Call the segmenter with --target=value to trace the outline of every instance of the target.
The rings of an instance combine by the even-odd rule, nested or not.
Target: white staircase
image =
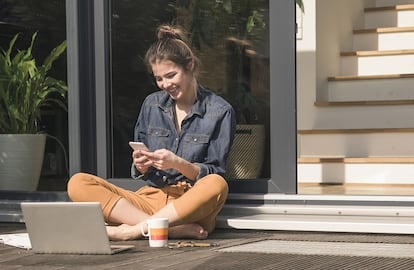
[[[364,9],[364,29],[358,29],[353,31],[353,51],[341,53],[341,74],[328,78],[328,99],[314,102],[319,109],[316,129],[298,131],[298,182],[329,183],[375,183],[398,184],[414,184],[414,0],[376,0],[376,7]]]

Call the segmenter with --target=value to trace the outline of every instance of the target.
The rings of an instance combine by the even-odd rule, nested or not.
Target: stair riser
[[[393,55],[371,56],[367,57],[347,56],[342,58],[341,65],[341,75],[382,75],[399,74],[414,73],[414,54],[405,54],[403,55]]]
[[[317,129],[355,129],[378,128],[396,128],[413,127],[414,105],[403,105],[393,106],[391,105],[387,106],[347,106],[321,107],[317,110],[312,128]]]
[[[330,81],[328,84],[329,101],[343,101],[386,100],[414,100],[414,78],[405,78],[403,79],[388,79],[366,80],[338,81]]]
[[[402,32],[398,33],[385,33],[355,34],[353,37],[353,50],[358,51],[395,50],[403,50],[414,49],[414,32]]]
[[[327,163],[323,163],[319,164],[298,164],[298,183],[348,183],[381,184],[412,184],[414,177],[414,164],[361,164]]]
[[[383,11],[369,12],[365,13],[365,28],[367,29],[383,27],[403,27],[414,26],[414,10],[408,10],[406,11]]]
[[[299,135],[298,141],[299,157],[368,157],[372,156],[377,157],[409,157],[413,156],[414,150],[414,132],[410,133],[377,133],[355,134],[315,134]]]

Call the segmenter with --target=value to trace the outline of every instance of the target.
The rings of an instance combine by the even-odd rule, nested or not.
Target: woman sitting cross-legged
[[[143,179],[147,185],[134,192],[120,188],[97,176],[84,173],[78,173],[72,176],[68,184],[68,193],[72,201],[96,201],[101,203],[105,220],[109,225],[107,230],[110,240],[128,240],[142,237],[140,225],[149,218],[162,217],[169,219],[169,238],[182,238],[205,239],[214,229],[217,215],[224,205],[228,192],[228,186],[224,178],[227,157],[233,141],[235,130],[235,118],[233,108],[222,98],[205,88],[198,82],[196,77],[199,66],[199,61],[190,49],[180,28],[162,24],[157,31],[158,40],[147,50],[145,61],[160,90],[147,96],[142,106],[134,131],[134,140],[145,143],[150,150],[135,150],[132,154],[131,174],[134,179]]]

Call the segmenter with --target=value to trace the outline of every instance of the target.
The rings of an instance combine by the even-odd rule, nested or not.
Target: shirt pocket
[[[147,133],[148,146],[151,150],[155,150],[159,149],[164,148],[168,149],[169,144],[170,130],[164,128],[156,127],[149,127]]]
[[[204,162],[207,156],[207,152],[210,138],[209,135],[203,134],[187,134],[183,139],[184,146],[183,147],[183,157],[187,160],[191,162]]]

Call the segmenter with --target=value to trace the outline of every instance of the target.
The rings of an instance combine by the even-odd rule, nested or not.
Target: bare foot
[[[125,224],[122,224],[118,226],[106,226],[107,233],[110,240],[119,240],[117,241],[132,240],[137,239],[141,237],[141,233],[139,227]]]
[[[207,238],[208,236],[208,232],[203,227],[198,224],[194,223],[190,224],[186,224],[175,226],[169,228],[169,238],[175,238],[177,239],[182,238],[186,238],[202,240]]]
[[[198,224],[194,223],[190,224],[186,224],[175,226],[169,228],[169,238],[183,239],[184,238],[195,239],[202,240],[208,238],[208,231]],[[138,239],[142,237],[139,225],[135,225],[133,226],[125,224],[122,224],[118,226],[106,226],[107,233],[110,240],[121,241]]]

